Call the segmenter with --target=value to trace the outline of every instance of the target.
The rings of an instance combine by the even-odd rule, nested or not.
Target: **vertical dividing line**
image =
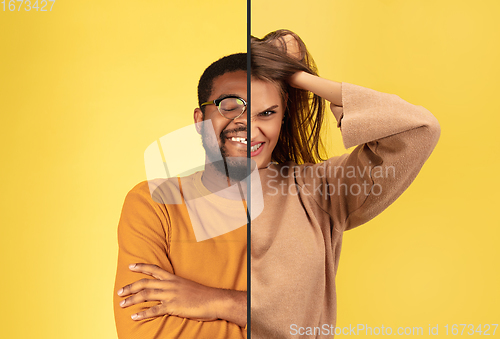
[[[248,218],[247,225],[247,339],[251,339],[251,169],[251,101],[251,43],[251,0],[247,0],[247,76],[247,112],[246,110],[247,118],[247,214]]]

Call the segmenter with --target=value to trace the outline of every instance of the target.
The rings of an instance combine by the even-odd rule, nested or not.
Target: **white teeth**
[[[260,144],[257,144],[251,147],[251,152],[255,152],[257,150],[261,147],[263,143],[258,143]]]
[[[237,142],[238,142],[242,143],[246,145],[247,144],[247,140],[246,138],[238,137],[231,137],[230,140]],[[263,144],[262,142],[251,147],[251,152],[254,152],[258,150]]]
[[[231,140],[234,141],[240,142],[244,144],[247,144],[247,142],[246,138],[236,137],[232,137]]]

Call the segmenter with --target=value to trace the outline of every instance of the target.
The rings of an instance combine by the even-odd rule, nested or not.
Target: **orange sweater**
[[[343,232],[365,223],[381,212],[399,197],[415,178],[434,148],[440,135],[440,127],[434,116],[422,106],[415,106],[392,94],[388,94],[348,83],[342,83],[342,110],[333,110],[346,148],[358,145],[350,154],[334,157],[316,165],[308,164],[299,166],[291,162],[272,166],[259,172],[264,194],[264,211],[252,222],[251,245],[251,339],[286,338],[333,338],[332,328],[336,323],[336,301],[335,278],[339,261]]]
[[[219,236],[202,241],[197,242],[190,220],[186,204],[172,204],[176,194],[180,192],[177,177],[166,180],[158,180],[161,184],[151,197],[148,181],[140,183],[130,191],[125,200],[118,228],[118,239],[119,245],[118,264],[114,292],[114,307],[117,330],[120,339],[185,338],[208,338],[212,339],[239,338],[246,338],[246,330],[233,323],[221,320],[206,322],[201,322],[173,316],[165,316],[133,322],[131,315],[158,303],[148,302],[122,309],[118,303],[125,298],[117,296],[117,292],[121,287],[144,278],[152,278],[146,275],[129,271],[128,264],[141,263],[155,264],[171,273],[207,286],[234,290],[247,291],[247,256],[246,225]],[[182,179],[182,191],[185,196],[206,196],[211,193],[201,184],[201,171]],[[231,211],[241,212],[245,217],[245,212],[242,201],[230,201],[217,196],[210,196],[205,202],[225,206],[224,212],[231,216]],[[214,218],[218,216],[205,214],[201,217]]]

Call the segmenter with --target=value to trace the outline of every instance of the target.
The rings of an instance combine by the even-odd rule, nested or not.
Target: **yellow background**
[[[318,65],[320,75],[333,80],[348,82],[384,92],[397,94],[406,101],[429,109],[439,120],[442,131],[439,143],[412,186],[387,210],[369,223],[345,234],[337,280],[338,306],[338,327],[364,325],[372,327],[391,326],[394,335],[398,327],[422,327],[427,337],[429,325],[439,325],[439,335],[445,337],[445,324],[470,324],[500,323],[499,222],[498,212],[499,127],[500,122],[498,100],[500,69],[500,26],[497,19],[500,15],[500,1],[399,1],[393,0],[305,1],[276,1],[252,0],[252,33],[260,37],[272,30],[288,28],[303,38]],[[345,153],[338,131],[331,125],[329,155]]]
[[[0,12],[0,95],[2,180],[0,253],[2,257],[0,320],[1,338],[116,338],[111,302],[117,253],[116,228],[124,196],[133,185],[145,179],[143,152],[150,143],[171,131],[191,123],[198,79],[206,66],[223,55],[245,50],[246,16],[244,1],[94,1],[55,3],[52,12]],[[392,0],[308,1],[272,1],[254,0],[252,4],[253,34],[260,36],[279,27],[294,30],[303,38],[315,58],[322,76],[396,94],[408,102],[426,107],[440,120],[442,131],[440,142],[414,183],[388,210],[367,225],[346,233],[338,276],[339,326],[362,324],[391,327],[440,325],[440,335],[444,335],[443,325],[499,323],[498,218],[495,214],[498,201],[498,107],[496,100],[500,75],[498,38],[500,6],[497,1],[396,1]],[[329,151],[331,155],[344,153],[338,132],[331,124]]]
[[[230,1],[56,1],[50,12],[0,12],[0,99],[2,160],[1,224],[0,250],[2,259],[0,317],[0,338],[36,338],[65,339],[116,338],[112,302],[117,254],[117,225],[125,195],[134,185],[146,179],[143,151],[156,139],[174,130],[193,123],[193,111],[197,104],[197,83],[203,71],[210,63],[227,54],[246,51],[246,3]]]

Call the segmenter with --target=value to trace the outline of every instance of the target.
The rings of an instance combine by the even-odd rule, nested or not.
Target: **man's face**
[[[277,87],[273,83],[253,79],[251,83],[252,89],[252,135],[251,145],[257,149],[250,154],[259,168],[265,168],[270,161],[272,152],[278,140],[284,109]],[[247,112],[243,113],[239,118],[231,120],[222,116],[215,105],[206,105],[204,120],[211,120],[217,140],[212,141],[203,139],[209,161],[214,153],[214,148],[218,146],[221,153],[229,166],[231,162],[231,157],[237,157],[233,163],[234,166],[244,166],[246,171],[246,161],[242,161],[247,155]],[[220,98],[229,95],[235,95],[247,101],[247,73],[243,70],[224,74],[214,79],[211,94],[208,101]],[[203,121],[201,109],[197,108],[194,115],[195,122]]]

